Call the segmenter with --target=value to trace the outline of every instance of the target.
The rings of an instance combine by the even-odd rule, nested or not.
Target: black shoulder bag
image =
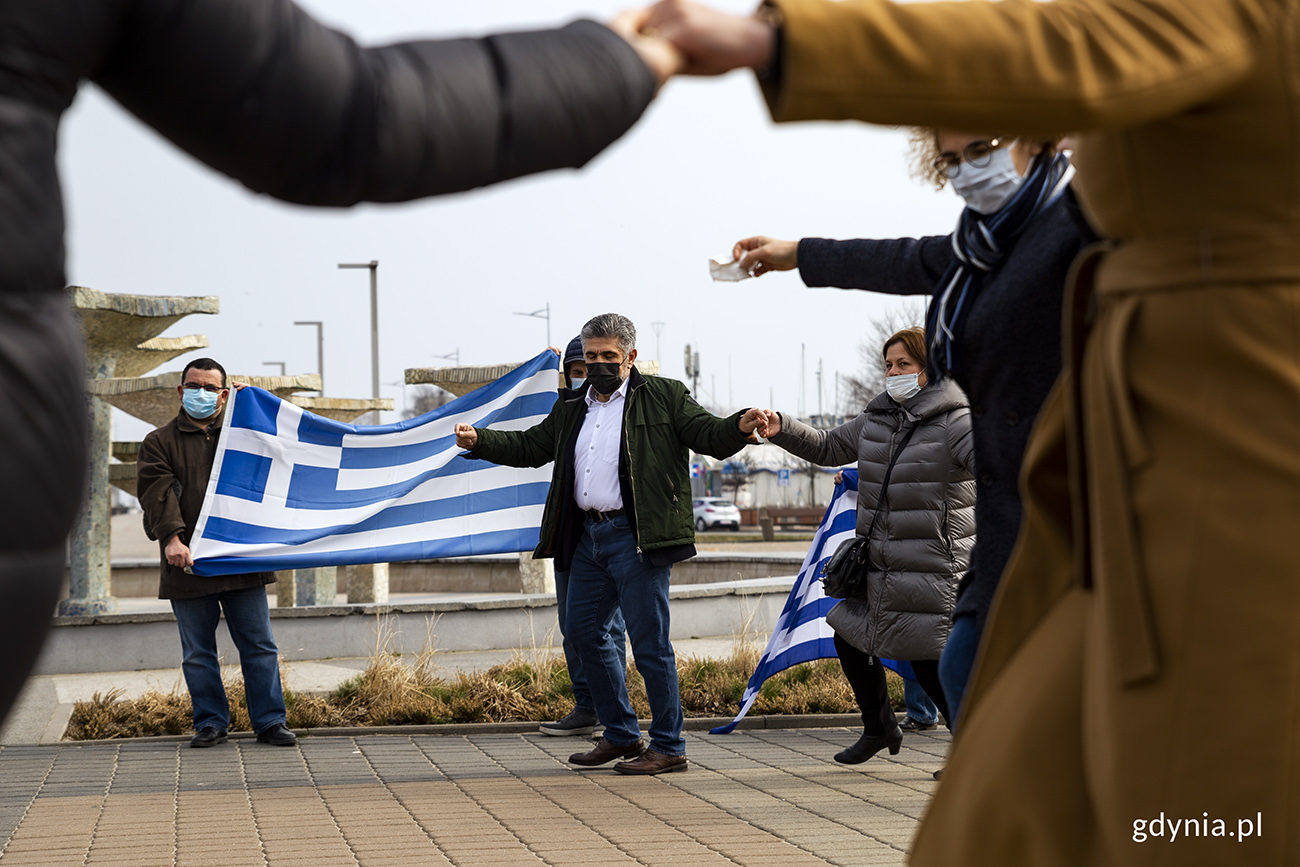
[[[887,490],[894,466],[918,426],[913,425],[900,441],[887,467],[876,508],[866,536],[857,536],[844,542],[826,563],[820,576],[823,583],[823,592],[828,597],[844,599],[866,597],[868,583],[870,547],[876,521],[887,496]]]

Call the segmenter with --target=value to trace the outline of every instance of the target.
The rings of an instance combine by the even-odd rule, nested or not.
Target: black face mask
[[[596,393],[603,395],[610,395],[617,391],[622,383],[622,378],[619,374],[622,364],[613,362],[587,362],[587,379]]]

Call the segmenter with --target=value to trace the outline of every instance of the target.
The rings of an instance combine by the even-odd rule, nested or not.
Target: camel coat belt
[[[1080,587],[1091,588],[1094,565],[1109,577],[1104,606],[1123,685],[1133,685],[1160,674],[1159,639],[1154,626],[1130,496],[1130,474],[1140,471],[1150,459],[1150,452],[1126,387],[1126,338],[1145,294],[1184,291],[1194,286],[1245,285],[1254,282],[1300,281],[1300,226],[1266,226],[1140,239],[1120,247],[1105,241],[1085,250],[1075,263],[1064,309],[1064,349],[1069,388],[1067,440],[1071,443],[1073,490],[1083,495],[1076,504],[1074,581]],[[1084,351],[1090,330],[1099,329],[1093,353]],[[1109,412],[1083,413],[1083,406],[1105,406]],[[1105,508],[1088,502],[1088,490]]]

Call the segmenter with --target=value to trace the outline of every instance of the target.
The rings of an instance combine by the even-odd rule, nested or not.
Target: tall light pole
[[[264,361],[263,366],[274,366],[278,365],[280,369],[280,376],[282,377],[286,376],[286,364],[282,361]]]
[[[370,273],[371,329],[372,381],[372,398],[380,398],[379,365],[378,315],[377,294],[377,269],[379,264],[377,260],[373,260],[367,263],[339,263],[338,268],[343,269],[369,269]],[[378,422],[378,410],[374,414],[374,420]]]
[[[296,321],[292,324],[296,326],[315,326],[317,330],[318,364],[318,375],[321,381],[320,394],[324,396],[323,377],[323,321]]]
[[[531,312],[520,312],[516,311],[513,315],[519,315],[545,319],[547,323],[547,336],[546,341],[548,346],[553,345],[551,344],[550,315],[549,301],[545,307]]]
[[[661,368],[660,373],[663,374],[663,364],[659,339],[665,323],[661,321],[656,321],[651,323],[656,336],[656,361],[660,362]]]

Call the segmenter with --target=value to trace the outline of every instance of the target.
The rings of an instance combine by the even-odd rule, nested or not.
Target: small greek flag
[[[382,426],[356,426],[319,417],[256,387],[232,391],[210,481],[191,544],[195,574],[212,575],[534,550],[552,469],[519,469],[460,459],[453,428],[458,422],[504,430],[526,429],[546,418],[557,397],[559,358],[548,349],[504,377],[420,417]]]
[[[837,658],[832,629],[826,622],[826,615],[839,600],[823,595],[820,570],[842,543],[855,536],[858,482],[857,470],[845,469],[833,495],[774,630],[743,695],[740,711],[731,723],[710,730],[710,734],[726,734],[734,730],[753,704],[763,684],[769,677],[797,664],[824,658]],[[880,661],[906,678],[914,678],[909,662]]]
[[[819,527],[774,630],[743,695],[740,711],[731,723],[711,730],[713,734],[730,733],[745,716],[757,697],[763,683],[771,676],[797,664],[823,658],[836,658],[832,628],[826,624],[825,616],[839,600],[824,596],[819,575],[821,567],[844,541],[854,537],[856,524],[857,471],[845,470]]]

